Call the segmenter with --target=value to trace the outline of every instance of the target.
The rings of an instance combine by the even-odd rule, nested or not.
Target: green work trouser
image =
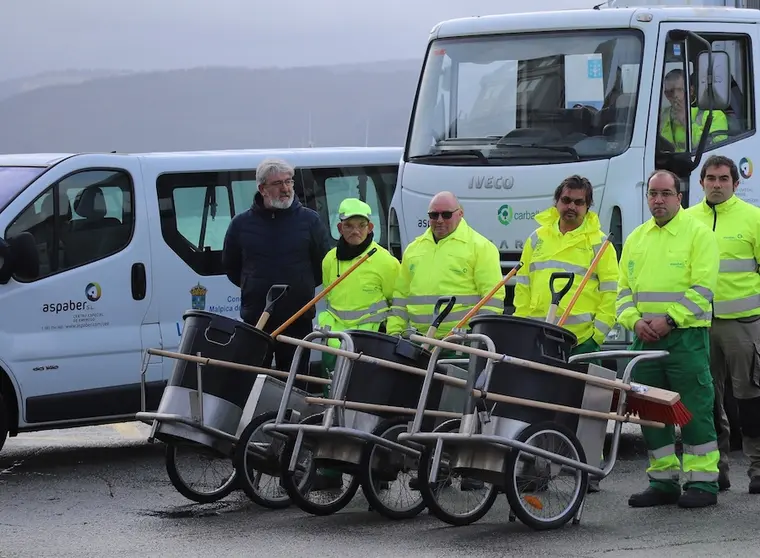
[[[587,340],[579,344],[572,348],[571,352],[571,356],[582,354],[586,354],[596,352],[600,350],[599,346],[592,337]],[[592,359],[588,360],[584,360],[583,363],[591,363],[596,365],[601,366],[601,361],[597,359]]]
[[[693,417],[687,425],[681,427],[683,446],[683,471],[685,475],[684,489],[695,488],[714,493],[718,492],[718,470],[719,454],[713,417],[714,389],[710,370],[709,333],[707,328],[674,329],[670,334],[656,342],[647,343],[635,338],[630,350],[668,350],[669,356],[657,360],[640,362],[633,371],[633,379],[642,384],[678,392],[682,401]],[[647,472],[652,488],[667,491],[680,491],[680,478],[681,464],[675,452],[675,428],[667,424],[665,428],[641,427],[649,452],[649,465]]]

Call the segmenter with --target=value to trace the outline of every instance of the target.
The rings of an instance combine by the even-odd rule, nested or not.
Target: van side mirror
[[[39,256],[34,238],[32,234],[28,232],[23,232],[8,239],[4,239],[0,238],[0,284],[7,284],[14,275],[21,279],[33,279],[39,276]]]
[[[730,85],[731,79],[729,54],[724,51],[712,51],[712,84],[708,84],[709,52],[702,52],[698,54],[697,72],[698,80],[695,84],[698,108],[702,110],[724,110],[728,108],[730,103]],[[712,107],[710,95],[712,89]]]

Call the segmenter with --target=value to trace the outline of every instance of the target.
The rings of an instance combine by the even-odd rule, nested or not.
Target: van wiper
[[[581,159],[577,152],[573,147],[567,146],[540,144],[499,144],[499,148],[507,150],[509,149],[516,148],[542,149],[559,152],[570,154],[579,162]]]
[[[424,155],[413,156],[408,159],[411,161],[419,161],[432,159],[455,158],[459,156],[468,156],[477,158],[479,162],[485,165],[489,165],[490,161],[481,150],[473,149],[467,149],[465,150],[453,150],[441,151]]]

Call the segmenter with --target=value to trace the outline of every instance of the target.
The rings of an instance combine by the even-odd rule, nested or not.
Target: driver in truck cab
[[[692,147],[696,147],[700,140],[707,121],[709,112],[692,105],[695,95],[694,82],[696,77],[693,73],[687,99],[684,74],[682,69],[673,69],[664,78],[663,93],[671,105],[660,112],[660,135],[666,140],[675,146],[676,151],[683,152],[690,150],[686,140],[686,108],[690,106]],[[708,136],[707,145],[727,140],[728,136],[715,132],[728,131],[728,123],[726,114],[719,110],[712,110],[713,117],[710,129],[712,136]]]

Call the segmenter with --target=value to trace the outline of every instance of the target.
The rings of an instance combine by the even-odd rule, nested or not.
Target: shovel
[[[551,294],[551,303],[547,314],[546,321],[551,324],[554,324],[560,301],[572,286],[575,277],[574,273],[568,272],[556,272],[551,275],[549,283],[549,287]],[[569,279],[561,290],[557,291],[554,286],[555,280],[564,278]]]
[[[433,315],[436,316],[426,332],[426,337],[433,338],[441,324],[451,311],[456,302],[456,296],[451,296],[449,297],[442,297],[438,299],[434,308]],[[430,349],[426,343],[423,347],[426,350]],[[441,309],[444,304],[446,304],[445,308]]]
[[[274,306],[277,301],[287,294],[290,285],[272,285],[267,293],[265,307],[258,321],[254,327],[262,331],[270,316]]]

